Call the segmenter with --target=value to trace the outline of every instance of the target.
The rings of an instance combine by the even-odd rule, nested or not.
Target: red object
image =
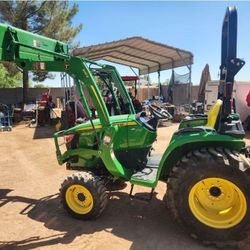
[[[74,139],[74,135],[69,135],[65,137],[66,141],[66,143],[72,142],[71,141]]]
[[[249,108],[250,106],[250,90],[246,98],[246,101]]]
[[[127,81],[134,81],[135,85],[134,88],[135,86],[135,90],[134,94],[136,98],[137,94],[137,80],[139,80],[139,77],[137,76],[123,76],[121,77],[124,82]]]
[[[139,77],[137,76],[122,76],[122,80],[125,81],[134,81],[139,80]]]
[[[48,92],[42,93],[42,96],[40,101],[38,102],[40,106],[46,106],[49,100],[49,90]]]

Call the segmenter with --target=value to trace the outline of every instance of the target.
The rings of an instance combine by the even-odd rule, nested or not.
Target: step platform
[[[140,185],[153,188],[156,186],[157,182],[157,175],[159,164],[161,157],[160,155],[154,155],[149,158],[147,165],[145,168],[135,173],[131,176],[130,182],[133,184]]]

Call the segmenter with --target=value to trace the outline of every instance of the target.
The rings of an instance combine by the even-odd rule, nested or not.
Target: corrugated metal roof
[[[74,49],[73,53],[74,56],[79,56],[87,58],[91,60],[104,60],[128,66],[133,67],[139,69],[139,74],[141,75],[151,73],[183,66],[190,65],[193,63],[193,55],[191,52],[156,42],[140,37],[133,37],[125,39],[86,47]]]

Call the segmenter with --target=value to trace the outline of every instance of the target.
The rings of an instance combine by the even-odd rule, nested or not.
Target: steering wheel
[[[142,125],[147,128],[151,131],[155,131],[155,128],[149,123],[149,119],[150,120],[145,111],[142,111],[138,113],[137,112],[136,116]]]
[[[173,118],[171,114],[165,109],[160,107],[159,106],[154,104],[150,104],[149,107],[149,109],[153,115],[156,119],[171,119]]]

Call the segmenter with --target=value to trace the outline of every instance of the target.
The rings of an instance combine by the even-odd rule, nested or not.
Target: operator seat
[[[199,132],[211,130],[216,130],[216,126],[217,122],[220,112],[221,108],[223,103],[222,100],[218,99],[215,104],[214,104],[210,110],[207,115],[207,121],[206,125],[203,126],[191,127],[182,128],[178,130],[173,134],[177,135],[181,135],[186,133],[195,132]]]
[[[216,102],[209,111],[207,115],[207,125],[206,123],[205,127],[214,128],[215,128],[218,117],[223,103],[222,100],[218,99]]]

